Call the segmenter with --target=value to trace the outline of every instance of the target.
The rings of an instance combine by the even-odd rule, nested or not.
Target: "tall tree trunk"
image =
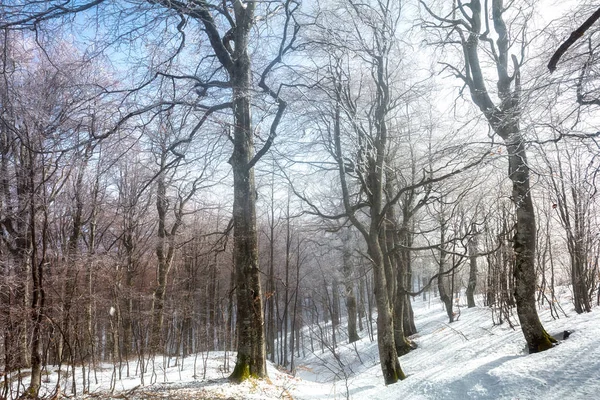
[[[573,292],[573,301],[576,313],[590,312],[592,304],[591,293],[593,286],[588,288],[588,255],[590,250],[589,239],[589,224],[590,216],[588,195],[580,190],[579,182],[581,178],[577,172],[579,165],[573,165],[572,154],[566,153],[570,155],[565,164],[568,171],[565,172],[561,158],[557,157],[558,168],[554,169],[548,159],[547,163],[550,168],[550,178],[556,200],[556,207],[561,222],[566,232],[566,239],[571,265],[571,281]],[[570,189],[566,188],[565,181],[569,182]],[[558,153],[558,143],[556,149]]]
[[[346,160],[342,149],[341,132],[341,110],[342,90],[341,83],[337,82],[333,138],[337,164],[345,209],[352,224],[359,230],[366,242],[373,269],[373,284],[377,309],[378,346],[379,356],[385,384],[392,384],[406,377],[399,364],[394,337],[394,324],[390,284],[386,276],[391,270],[388,254],[384,254],[386,243],[385,218],[387,213],[384,209],[384,172],[386,168],[387,134],[387,115],[389,103],[389,93],[384,56],[374,57],[374,75],[377,88],[374,110],[373,122],[375,133],[371,136],[372,148],[364,155],[364,183],[369,205],[370,219],[368,225],[360,221],[355,214],[350,203],[350,195],[346,178]],[[361,136],[365,133],[358,129]]]
[[[160,172],[157,179],[157,190],[156,205],[158,216],[158,242],[155,250],[157,258],[157,267],[156,286],[153,293],[152,314],[151,337],[150,347],[153,353],[156,353],[162,349],[161,342],[164,316],[163,311],[166,292],[167,278],[172,262],[174,249],[171,243],[173,239],[169,234],[166,227],[166,221],[169,202],[167,198],[166,187],[166,179],[164,170],[166,162],[166,157],[164,153],[161,155]]]
[[[30,384],[25,395],[29,398],[38,398],[39,391],[41,387],[42,369],[43,364],[42,347],[43,336],[42,328],[42,324],[44,317],[45,301],[44,278],[43,274],[46,261],[45,257],[47,242],[47,230],[48,218],[46,204],[43,205],[44,214],[42,230],[40,233],[42,248],[38,248],[37,238],[38,234],[37,231],[36,210],[38,205],[36,201],[36,190],[30,193],[29,205],[30,209],[29,231],[31,243],[30,262],[32,285],[32,299],[30,312],[30,316],[32,324],[31,343],[31,371]],[[35,179],[35,171],[32,167],[29,172],[30,186],[33,190],[36,186]],[[35,165],[33,151],[30,154],[30,166]]]
[[[256,226],[256,193],[253,168],[250,164],[254,154],[254,146],[251,113],[251,65],[248,50],[248,38],[253,21],[254,1],[243,5],[236,6],[236,21],[238,25],[234,31],[235,51],[232,67],[230,71],[233,93],[234,127],[234,149],[230,161],[233,170],[234,188],[233,220],[234,228],[234,260],[236,272],[237,324],[238,335],[236,364],[230,379],[234,381],[242,381],[250,377],[258,377],[262,378],[267,376],[263,310],[258,257],[258,242]]]
[[[363,320],[366,316],[366,306],[365,302],[366,288],[366,282],[367,277],[365,271],[360,271],[361,276],[358,283],[358,300],[357,304],[358,308],[358,328],[361,333],[364,329]]]
[[[65,362],[65,356],[64,352],[65,346],[70,349],[73,345],[70,343],[71,329],[71,309],[73,300],[76,295],[77,287],[77,268],[79,252],[79,242],[84,222],[83,217],[83,178],[91,153],[91,148],[89,145],[85,150],[83,157],[82,164],[78,167],[74,190],[74,211],[72,215],[72,222],[71,233],[68,240],[67,249],[65,260],[65,275],[63,279],[63,296],[64,302],[62,310],[62,330],[59,342],[59,348],[58,355],[61,362]],[[73,361],[74,354],[69,354],[69,358]]]
[[[271,362],[275,362],[275,352],[276,354],[275,341],[276,333],[275,326],[275,290],[275,253],[275,211],[274,182],[275,164],[272,167],[271,183],[269,223],[269,269],[267,281],[266,308],[267,313],[266,314],[267,323],[266,330],[266,350],[270,355]]]
[[[302,319],[301,316],[301,300],[299,304],[300,275],[300,269],[302,261],[301,256],[301,241],[298,235],[296,250],[296,275],[294,293],[294,297],[291,328],[290,341],[290,355],[291,353],[290,369],[295,376],[294,350],[300,346],[299,337],[299,332]]]
[[[332,326],[335,330],[340,324],[340,309],[339,288],[339,284],[338,279],[334,277],[332,281],[332,308],[331,306]]]
[[[290,198],[288,197],[286,212],[286,229],[285,260],[285,278],[284,285],[285,289],[284,294],[284,299],[282,319],[282,327],[281,331],[283,336],[283,365],[288,366],[288,338],[289,326],[290,288],[291,248],[292,243],[290,217]],[[326,290],[326,283],[325,288]]]

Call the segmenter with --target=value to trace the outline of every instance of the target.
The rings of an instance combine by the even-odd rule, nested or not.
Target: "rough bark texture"
[[[58,359],[62,362],[67,362],[67,358],[65,352],[65,343],[70,349],[71,332],[70,321],[72,304],[77,291],[77,268],[79,248],[78,247],[82,229],[84,223],[83,218],[83,179],[85,170],[87,166],[89,150],[87,150],[82,163],[78,168],[74,190],[75,209],[72,216],[72,222],[71,232],[68,241],[63,284],[62,293],[64,301],[62,313],[62,330],[58,342]],[[72,360],[75,354],[68,354]]]
[[[373,273],[375,298],[378,313],[377,317],[378,347],[380,360],[385,384],[392,384],[406,377],[405,376],[399,364],[394,335],[394,323],[392,310],[390,300],[388,296],[387,283],[385,273],[383,266],[383,254],[377,240],[372,240],[368,243],[369,249],[369,254],[373,262]],[[371,234],[377,237],[377,232],[371,232]]]
[[[516,226],[514,238],[515,265],[514,269],[515,285],[515,298],[518,316],[530,353],[533,353],[549,349],[556,341],[544,329],[538,316],[535,304],[536,275],[535,270],[536,230],[535,213],[532,200],[529,179],[529,169],[522,139],[518,134],[519,141],[515,143],[509,143],[507,147],[509,151],[510,177],[513,182],[513,197],[516,207]]]
[[[248,49],[248,38],[253,20],[254,3],[250,2],[244,6],[240,5],[235,7],[236,20],[238,24],[234,32],[235,50],[230,74],[233,90],[234,128],[233,136],[234,148],[230,161],[233,170],[234,184],[233,222],[234,230],[234,259],[236,274],[237,326],[238,339],[236,364],[230,379],[234,381],[242,381],[250,377],[267,377],[263,311],[258,256],[258,239],[256,227],[256,193],[253,167],[249,166],[254,154],[254,147],[251,114],[251,64]]]

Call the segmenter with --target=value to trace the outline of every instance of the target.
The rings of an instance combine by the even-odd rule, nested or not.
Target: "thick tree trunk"
[[[587,286],[585,270],[586,270],[585,264],[587,257],[583,253],[583,249],[577,249],[574,255],[571,256],[571,281],[573,289],[573,299],[575,310],[578,314],[585,312],[590,312],[592,303],[589,294],[589,289]]]
[[[71,342],[71,309],[74,299],[78,293],[77,276],[77,268],[79,253],[79,242],[84,222],[83,217],[83,179],[91,153],[91,147],[87,147],[84,153],[82,162],[77,171],[77,175],[74,190],[75,209],[72,216],[72,222],[71,233],[68,240],[65,262],[65,275],[63,279],[63,296],[64,302],[62,312],[62,330],[59,341],[59,346],[58,357],[61,362],[66,361],[64,350],[66,346],[70,350],[72,346]],[[69,354],[69,358],[73,361],[75,354]]]
[[[379,354],[385,385],[396,383],[399,380],[405,379],[405,376],[399,364],[394,337],[394,324],[392,308],[388,295],[387,285],[384,266],[383,265],[383,255],[376,239],[369,242],[369,254],[373,261],[373,282],[375,298],[378,313],[377,318],[377,338]],[[378,237],[377,230],[371,234],[374,239]]]
[[[358,328],[361,333],[364,329],[363,320],[366,316],[365,310],[366,308],[365,301],[365,292],[366,282],[365,282],[367,278],[365,273],[365,276],[360,278],[358,284],[358,292],[357,290],[358,295],[357,299],[358,315]]]
[[[417,333],[410,297],[406,292],[412,290],[412,271],[411,252],[409,248],[413,245],[413,235],[409,228],[410,218],[406,210],[403,214],[403,224],[396,237],[395,245],[398,249],[398,265],[397,280],[398,280],[395,297],[395,307],[402,311],[397,313],[396,322],[401,317],[401,326],[403,330],[404,342],[410,345],[410,347],[404,346],[404,351],[409,351],[416,346],[405,338]],[[400,348],[398,344],[396,348]]]
[[[239,20],[240,25],[235,30],[235,58],[231,73],[233,92],[234,126],[234,149],[230,161],[233,170],[234,188],[233,220],[234,230],[234,265],[236,272],[237,326],[238,337],[236,366],[230,377],[231,381],[242,381],[250,377],[267,377],[262,298],[258,260],[258,242],[256,226],[256,193],[253,169],[249,164],[253,156],[254,143],[251,116],[251,77],[250,58],[248,52],[248,35],[252,22],[252,15]]]
[[[346,306],[348,314],[348,337],[349,343],[357,342],[360,338],[357,329],[357,307],[356,300],[352,283],[351,282],[346,284],[345,288],[346,294]]]
[[[576,313],[590,312],[592,304],[591,293],[593,289],[593,284],[589,286],[588,275],[590,271],[588,270],[589,238],[589,201],[586,195],[580,192],[576,182],[579,178],[573,173],[577,166],[571,165],[569,157],[567,165],[570,173],[565,175],[562,162],[559,156],[557,172],[554,172],[548,160],[550,168],[550,177],[557,199],[556,204],[559,217],[566,232],[566,241],[570,257],[571,269],[571,281],[573,292],[573,301]],[[565,186],[565,181],[572,181],[568,190]],[[570,191],[570,197],[566,194]]]
[[[518,132],[514,132],[508,139],[507,147],[509,154],[509,176],[513,183],[513,201],[516,207],[516,226],[514,238],[515,266],[514,265],[515,290],[514,294],[517,307],[517,313],[530,353],[534,353],[551,348],[556,341],[544,329],[538,316],[535,306],[535,294],[536,282],[535,263],[536,241],[536,225],[534,207],[532,201],[527,158],[522,138]]]
[[[394,327],[395,343],[397,352],[400,356],[406,354],[415,348],[415,345],[408,340],[407,337],[417,332],[414,326],[414,321],[412,317],[412,309],[409,297],[406,292],[407,288],[407,269],[410,255],[406,249],[399,249],[399,253],[397,269],[397,283],[394,298]]]

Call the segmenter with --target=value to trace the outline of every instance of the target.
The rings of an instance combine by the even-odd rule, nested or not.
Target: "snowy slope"
[[[360,367],[360,363],[354,362],[353,369],[364,369],[361,373],[348,377],[348,397],[355,399],[563,399],[591,399],[600,398],[600,311],[597,307],[592,313],[580,315],[567,311],[569,317],[553,320],[547,310],[541,310],[540,315],[549,334],[561,335],[564,330],[574,331],[570,337],[551,350],[537,354],[527,354],[520,329],[513,330],[506,325],[493,326],[490,310],[486,308],[462,309],[459,321],[448,325],[445,312],[439,304],[431,305],[417,301],[414,305],[418,333],[414,339],[418,344],[418,349],[400,358],[402,368],[408,376],[406,380],[385,388],[379,365]],[[317,399],[346,398],[346,380],[339,380],[334,383],[324,383],[308,386],[298,385],[291,391],[295,399]],[[364,340],[357,346],[360,353],[370,354],[369,361],[376,357],[376,344]],[[306,379],[315,379],[314,374],[306,373],[301,370],[298,375]],[[344,354],[350,365],[351,351],[347,350]]]
[[[91,382],[91,394],[81,395],[81,387],[76,398],[181,399],[294,399],[301,400],[324,399],[555,399],[600,399],[600,308],[595,308],[590,314],[576,315],[566,301],[562,303],[568,315],[554,321],[547,310],[539,310],[545,326],[550,334],[561,334],[565,330],[573,331],[571,336],[549,351],[532,355],[526,354],[524,339],[519,329],[513,330],[506,324],[494,327],[490,310],[482,307],[471,309],[462,308],[458,321],[448,325],[443,307],[435,299],[430,302],[413,302],[418,333],[413,339],[419,345],[418,349],[400,358],[402,368],[408,376],[405,381],[385,387],[378,362],[376,342],[371,342],[367,336],[353,345],[341,343],[334,353],[330,350],[318,350],[296,360],[297,376],[293,377],[269,365],[269,382],[252,381],[239,385],[232,385],[227,381],[223,366],[225,354],[216,352],[208,354],[205,375],[202,355],[181,360],[171,359],[169,363],[159,357],[150,362],[148,370],[142,383],[140,376],[135,374],[136,362],[130,363],[131,376],[118,378],[112,365],[108,364],[96,374],[99,382]],[[49,367],[44,394],[51,394],[56,386],[57,374]],[[71,386],[72,378],[61,383],[62,391]],[[81,383],[81,371],[76,369],[76,382]],[[234,362],[234,355],[229,354],[231,366]]]

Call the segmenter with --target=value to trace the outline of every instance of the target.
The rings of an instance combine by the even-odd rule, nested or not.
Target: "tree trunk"
[[[274,209],[275,205],[274,190],[274,173],[275,169],[273,164],[271,180],[271,190],[269,224],[269,270],[267,282],[266,307],[267,312],[266,341],[266,350],[270,355],[271,362],[275,362],[275,355],[276,351],[275,344],[275,338],[276,334],[275,327],[275,290],[275,267],[274,263],[275,241],[275,214]]]
[[[250,377],[267,377],[262,298],[258,260],[258,242],[256,226],[256,193],[253,168],[249,164],[253,156],[254,148],[251,114],[251,66],[248,51],[248,37],[252,24],[254,3],[248,3],[243,11],[236,8],[236,18],[238,25],[234,31],[235,49],[234,64],[230,72],[233,92],[234,128],[234,149],[230,161],[233,170],[234,188],[233,220],[234,230],[234,266],[236,271],[237,327],[238,336],[236,365],[229,379],[240,382]]]
[[[388,294],[386,278],[383,263],[383,256],[379,244],[376,240],[372,240],[369,244],[369,254],[373,261],[373,284],[378,313],[377,318],[377,337],[379,354],[385,385],[396,383],[399,380],[405,379],[405,375],[400,367],[394,339],[394,325],[392,309]],[[372,232],[375,238],[378,237],[377,232]]]
[[[345,238],[342,258],[343,256],[343,261],[342,270],[344,278],[345,300],[348,317],[348,337],[349,343],[357,342],[360,338],[357,331],[357,306],[354,291],[353,275],[350,250],[347,242],[349,241],[349,235]]]
[[[475,236],[470,238],[468,244],[468,248],[470,265],[469,274],[469,278],[466,291],[467,300],[469,309],[475,307],[475,301],[474,296],[477,280],[477,240]]]
[[[161,154],[161,161],[160,165],[161,169],[157,179],[157,192],[156,205],[158,217],[158,242],[155,250],[157,258],[157,267],[156,286],[153,293],[152,314],[151,339],[150,348],[155,355],[162,348],[161,344],[162,338],[164,300],[166,293],[167,278],[172,262],[174,250],[166,226],[166,221],[168,209],[168,202],[166,190],[166,179],[164,171],[166,160],[166,153]]]
[[[442,220],[440,228],[440,243],[442,244],[440,248],[440,254],[438,275],[438,288],[440,299],[444,304],[447,314],[450,323],[454,322],[454,318],[452,298],[452,292],[448,293],[449,291],[445,281],[449,278],[445,275],[446,256],[446,252],[444,248],[445,244],[446,222]]]
[[[535,294],[536,282],[535,263],[536,241],[536,225],[534,208],[531,196],[531,191],[529,177],[529,167],[523,141],[520,134],[513,132],[507,144],[509,155],[509,176],[513,183],[513,201],[516,207],[516,226],[514,238],[515,266],[514,265],[515,290],[514,294],[517,307],[517,313],[530,353],[534,353],[551,348],[556,341],[544,329],[539,319],[535,305]]]
[[[284,286],[285,288],[282,320],[283,350],[282,349],[283,357],[283,365],[288,366],[288,338],[289,326],[290,288],[290,277],[291,239],[290,210],[290,198],[288,197],[286,213],[286,231],[285,276]],[[325,291],[327,287],[325,281],[324,283]]]
[[[418,332],[416,328],[414,317],[414,313],[410,296],[407,293],[404,297],[403,314],[402,312],[403,320],[402,324],[403,324],[404,333],[405,339],[417,333]],[[414,348],[415,344],[411,342],[411,346]]]
[[[301,322],[301,307],[298,301],[300,285],[300,267],[302,262],[301,257],[301,247],[300,249],[301,242],[299,237],[297,238],[296,255],[296,276],[294,292],[294,297],[291,328],[290,341],[290,352],[291,356],[290,369],[295,376],[294,350],[300,346],[299,337],[299,333]]]
[[[395,236],[394,245],[397,248],[395,254],[396,264],[396,276],[397,282],[394,295],[394,303],[395,341],[398,355],[404,355],[414,349],[414,345],[406,338],[416,333],[410,300],[409,296],[406,291],[410,290],[408,273],[411,267],[410,258],[410,251],[408,248],[413,244],[406,224],[409,221],[403,221],[403,225]]]
[[[31,270],[32,286],[31,320],[32,324],[31,345],[31,373],[30,384],[26,392],[26,398],[38,398],[39,391],[41,387],[42,371],[43,362],[42,355],[42,322],[44,318],[45,300],[44,280],[43,273],[46,262],[45,255],[45,251],[47,244],[47,227],[48,219],[46,206],[44,203],[44,215],[41,236],[42,249],[38,249],[37,238],[37,231],[36,210],[37,204],[35,200],[37,193],[31,191],[29,202],[30,212],[29,231],[31,242],[30,265]],[[35,171],[33,168],[29,171],[30,187],[35,189]],[[34,165],[32,152],[30,155],[32,167]]]
[[[335,330],[340,324],[340,309],[339,288],[339,284],[337,278],[334,277],[332,281],[332,299],[331,297],[332,305],[331,310],[332,322],[332,326]]]
[[[403,329],[404,342],[410,345],[410,347],[404,346],[404,351],[409,351],[416,346],[405,338],[409,337],[417,333],[410,296],[405,292],[412,290],[412,269],[411,252],[410,248],[413,244],[413,234],[410,227],[412,217],[408,209],[403,209],[403,222],[396,236],[395,247],[397,247],[398,259],[398,280],[395,298],[396,306],[402,311],[398,314],[401,318],[401,325]]]

